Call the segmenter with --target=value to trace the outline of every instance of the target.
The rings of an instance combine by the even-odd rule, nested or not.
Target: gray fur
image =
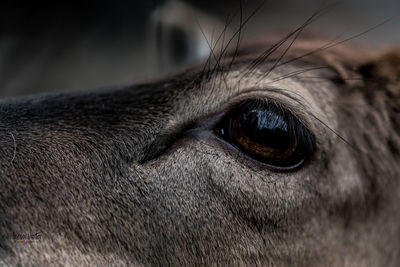
[[[247,62],[273,43],[271,39],[254,43],[241,50],[231,69],[222,76],[214,74],[210,79],[200,79],[201,67],[158,82],[109,90],[43,95],[0,101],[0,261],[2,265],[121,265],[156,266],[163,265],[353,266],[400,266],[399,158],[400,146],[399,128],[400,64],[392,58],[400,58],[400,51],[393,50],[386,56],[350,47],[336,47],[277,68],[255,88],[256,81],[269,69],[274,60],[265,62],[239,82]],[[210,115],[221,113],[234,101],[255,95],[285,104],[310,128],[317,138],[317,150],[308,164],[292,172],[277,172],[262,166],[223,145],[204,129]],[[304,35],[283,59],[288,60],[320,46],[326,41],[311,35]],[[312,72],[310,76],[326,77],[312,80],[292,77],[270,85],[272,79],[297,70],[328,64],[331,69]],[[15,235],[40,233],[42,246],[26,250],[14,247]],[[349,77],[365,78],[353,83]],[[332,130],[348,141],[344,142]],[[316,118],[326,123],[330,130]]]

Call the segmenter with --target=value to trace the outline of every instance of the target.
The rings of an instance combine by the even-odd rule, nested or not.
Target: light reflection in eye
[[[254,159],[269,165],[280,168],[292,168],[300,165],[314,150],[314,143],[315,137],[292,113],[274,104],[258,100],[249,100],[240,104],[224,117],[218,124],[216,130],[217,135],[226,141],[230,143],[239,150]]]

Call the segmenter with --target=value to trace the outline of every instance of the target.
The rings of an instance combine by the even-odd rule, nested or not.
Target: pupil
[[[246,136],[253,140],[254,142],[264,146],[276,149],[283,152],[289,149],[292,143],[290,136],[288,132],[288,126],[285,119],[281,115],[276,112],[269,110],[257,110],[253,109],[243,114],[238,126],[239,130]]]

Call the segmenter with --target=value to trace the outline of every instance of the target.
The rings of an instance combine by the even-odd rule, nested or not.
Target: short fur
[[[400,134],[400,49],[394,48],[380,54],[348,46],[335,46],[296,60],[292,59],[319,48],[329,41],[307,33],[297,40],[281,60],[285,65],[274,64],[285,49],[281,47],[250,71],[248,66],[260,53],[274,44],[273,38],[256,42],[239,50],[232,65],[231,59],[221,60],[214,71],[195,69],[158,82],[108,90],[77,93],[52,94],[0,101],[0,265],[136,265],[141,266],[164,265],[353,266],[400,266]],[[223,114],[232,103],[255,97],[269,99],[286,106],[308,126],[317,139],[317,150],[308,163],[292,172],[276,172],[244,157],[216,140],[204,126],[212,114]],[[15,245],[16,235],[40,233],[41,246],[26,250]],[[294,75],[296,71],[314,68],[320,66],[329,67]]]

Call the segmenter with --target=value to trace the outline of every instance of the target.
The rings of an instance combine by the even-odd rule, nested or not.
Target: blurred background
[[[361,32],[386,20],[391,19],[377,28],[352,41],[353,42],[377,48],[400,43],[400,0],[354,0],[334,2],[318,0],[296,0],[264,1],[234,0],[230,1],[158,0],[148,1],[98,0],[96,1],[82,1],[78,4],[72,2],[54,1],[50,2],[32,1],[28,2],[2,1],[0,9],[0,97],[11,97],[43,92],[77,90],[81,90],[143,82],[167,75],[202,61],[208,55],[210,42],[218,51],[220,43],[215,45],[216,40],[222,31],[226,28],[225,44],[239,27],[240,7],[242,5],[244,20],[255,10],[260,8],[246,25],[242,35],[242,42],[270,34],[281,29],[292,29],[304,22],[312,13],[324,6],[329,6],[329,12],[312,25],[308,29],[329,35],[343,34],[344,38]]]

